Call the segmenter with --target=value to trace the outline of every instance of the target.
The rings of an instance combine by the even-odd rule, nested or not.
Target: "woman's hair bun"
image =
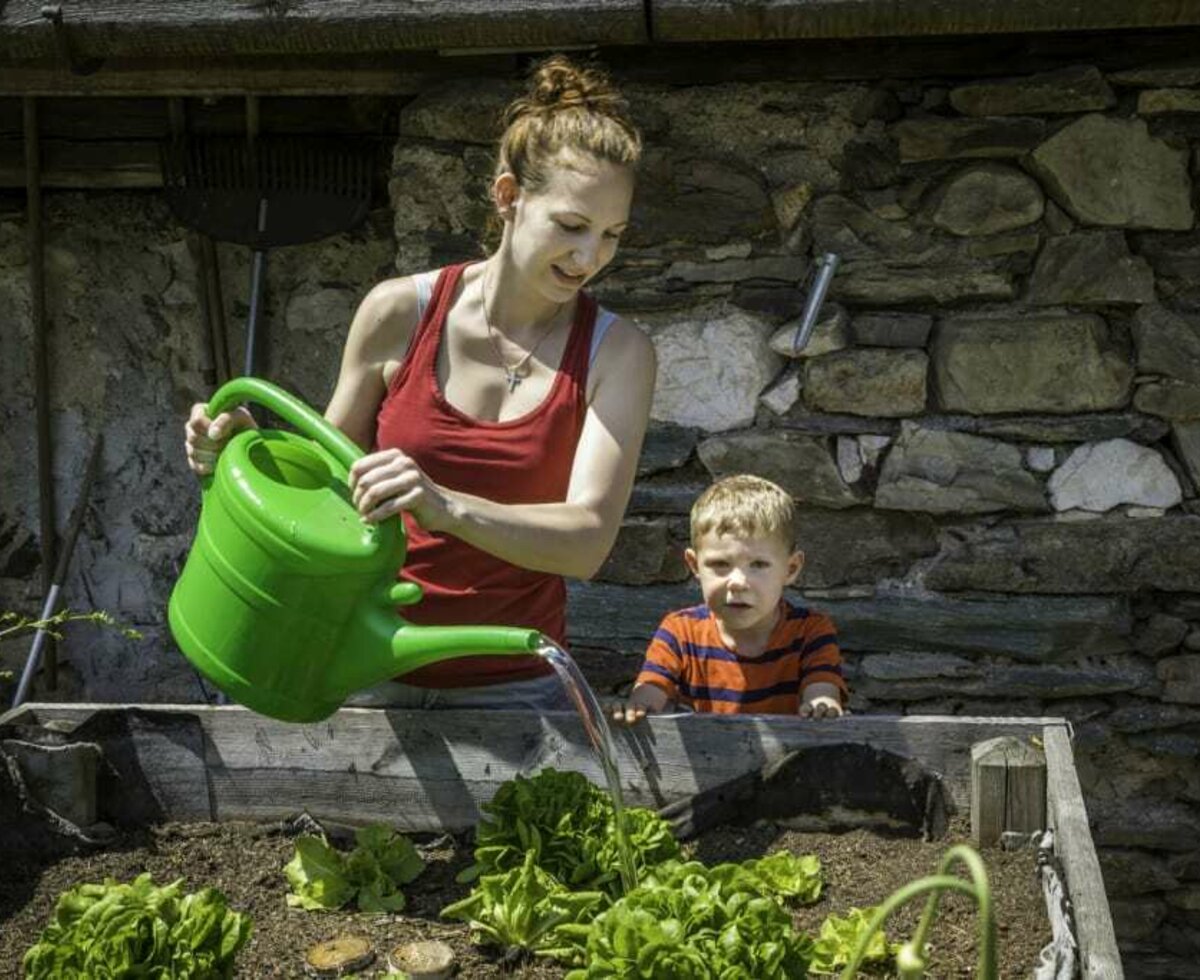
[[[597,68],[579,66],[564,55],[554,55],[538,63],[532,72],[526,96],[515,101],[509,109],[506,122],[510,123],[521,116],[528,114],[546,115],[570,109],[583,109],[611,116],[622,116],[626,107],[626,102],[604,71]]]

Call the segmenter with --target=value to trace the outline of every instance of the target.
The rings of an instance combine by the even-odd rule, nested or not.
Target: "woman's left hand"
[[[448,497],[444,490],[430,479],[413,460],[400,450],[390,449],[366,455],[355,462],[350,469],[350,483],[355,507],[366,521],[376,523],[404,511],[410,512],[422,527],[428,530],[438,530],[448,512]]]

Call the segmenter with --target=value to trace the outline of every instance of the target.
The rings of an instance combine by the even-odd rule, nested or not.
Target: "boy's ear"
[[[693,576],[699,576],[697,552],[692,548],[688,546],[683,553],[685,563]]]
[[[794,583],[803,568],[805,560],[805,556],[803,551],[797,549],[791,555],[788,560],[787,567],[788,573],[787,582],[789,585]]]

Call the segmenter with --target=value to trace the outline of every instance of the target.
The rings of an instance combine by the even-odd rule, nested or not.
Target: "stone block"
[[[1134,373],[1124,346],[1099,316],[1030,316],[952,316],[936,326],[930,352],[935,392],[940,406],[948,411],[981,414],[1017,412],[1042,412],[1065,413],[1117,409],[1127,403]],[[1004,364],[1005,371],[996,371],[996,364]]]
[[[855,344],[866,346],[910,348],[921,348],[925,346],[933,324],[933,316],[921,314],[889,313],[862,313],[855,316],[851,324],[851,333]]]
[[[739,428],[750,424],[754,418],[758,396],[776,375],[783,364],[779,356],[770,350],[764,322],[739,310],[705,316],[690,311],[682,317],[657,324],[652,333],[658,357],[659,371],[651,414],[654,419],[713,432]]]
[[[1086,444],[1075,449],[1051,476],[1048,483],[1051,503],[1059,511],[1081,509],[1096,512],[1105,512],[1121,504],[1165,508],[1174,507],[1182,501],[1182,489],[1176,476],[1156,450],[1124,439],[1117,439],[1099,443]]]
[[[1158,677],[1163,683],[1163,701],[1188,704],[1200,704],[1200,654],[1186,654],[1179,656],[1166,658],[1158,661],[1157,668]]]
[[[932,223],[957,236],[985,236],[1020,228],[1038,221],[1043,213],[1044,197],[1036,182],[1016,168],[1000,164],[980,164],[966,169],[951,177],[935,194],[931,215]]]
[[[1032,305],[1100,306],[1153,303],[1156,299],[1153,270],[1144,258],[1132,255],[1121,232],[1101,231],[1080,232],[1047,239],[1039,255],[1031,278],[1028,299]]]
[[[1033,149],[1041,140],[1045,132],[1045,124],[1042,120],[1024,117],[1002,118],[959,119],[930,116],[903,120],[891,126],[891,133],[898,143],[901,162],[908,163],[920,161],[977,158],[1016,158]]]
[[[1093,113],[1078,119],[1043,142],[1031,154],[1030,165],[1059,204],[1081,223],[1090,225],[1183,231],[1192,228],[1194,221],[1186,153],[1150,135],[1144,119],[1119,119]]]
[[[1072,66],[1067,68],[1016,78],[974,82],[954,88],[949,95],[950,104],[958,111],[969,116],[998,116],[1031,115],[1083,112],[1106,109],[1115,103],[1115,96],[1099,70],[1093,66]]]
[[[923,351],[867,348],[841,351],[808,360],[804,366],[803,396],[807,405],[817,411],[890,418],[918,415],[925,410],[928,358]]]
[[[1131,331],[1137,352],[1137,367],[1140,374],[1159,375],[1194,384],[1200,384],[1200,316],[1180,314],[1157,304],[1140,307],[1132,318]]]
[[[951,542],[924,576],[927,587],[945,591],[976,590],[1021,593],[1088,594],[1101,593],[1132,593],[1145,588],[1172,592],[1200,592],[1200,517],[1180,516],[1154,520],[1128,520],[1118,517],[1079,523],[1018,520],[1005,523],[966,539]]]
[[[960,433],[931,430],[905,421],[900,435],[884,462],[876,490],[875,505],[883,509],[922,511],[935,514],[958,513],[986,513],[1005,510],[1045,511],[1048,507],[1040,480],[1024,468],[1021,450],[997,441]]]
[[[751,431],[706,439],[698,448],[700,460],[714,479],[737,473],[752,473],[776,482],[800,502],[837,509],[853,506],[864,501],[864,497],[842,479],[827,439],[786,432]]]

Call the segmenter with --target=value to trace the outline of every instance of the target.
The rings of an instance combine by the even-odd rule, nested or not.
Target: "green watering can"
[[[210,418],[246,400],[258,403],[293,425],[301,435],[259,428],[238,432],[220,454],[213,474],[202,480],[202,511],[193,547],[169,601],[169,624],[177,644],[198,671],[232,699],[261,714],[290,722],[314,722],[330,716],[349,694],[434,662],[466,654],[533,653],[542,641],[536,630],[487,626],[416,626],[394,611],[422,598],[419,585],[395,580],[406,554],[406,535],[399,517],[376,524],[364,524],[352,502],[347,471],[363,452],[342,433],[294,396],[258,378],[240,377],[219,388],[207,407]]]

